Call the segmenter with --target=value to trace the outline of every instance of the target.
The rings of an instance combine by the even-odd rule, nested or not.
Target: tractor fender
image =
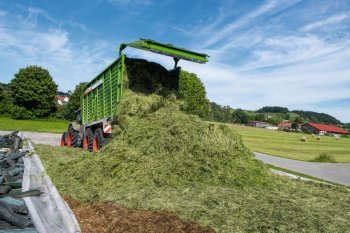
[[[80,125],[75,122],[71,122],[69,125],[68,130],[71,126],[75,131],[79,132],[80,130]]]

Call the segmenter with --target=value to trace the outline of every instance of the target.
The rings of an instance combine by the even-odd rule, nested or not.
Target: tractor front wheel
[[[75,130],[74,130],[72,126],[70,126],[67,133],[67,138],[66,145],[69,147],[77,147],[79,144],[79,133]]]
[[[62,147],[67,145],[67,132],[65,132],[62,134],[61,141],[61,145]]]
[[[85,131],[83,141],[83,146],[84,150],[87,150],[91,152],[93,148],[93,144],[94,136],[91,129],[89,128],[88,127]]]
[[[105,143],[105,139],[103,135],[103,132],[101,128],[100,128],[96,129],[96,130],[94,134],[93,145],[93,152],[98,152],[100,149]]]

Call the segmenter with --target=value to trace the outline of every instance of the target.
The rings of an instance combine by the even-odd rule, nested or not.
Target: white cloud
[[[236,30],[249,25],[259,19],[263,15],[268,13],[274,10],[279,10],[284,9],[298,2],[300,0],[289,1],[267,0],[264,4],[258,7],[258,8],[244,16],[232,22],[222,26],[221,29],[215,30],[214,33],[211,29],[210,34],[211,36],[208,37],[204,43],[203,47],[207,47],[230,37]],[[203,30],[208,31],[205,27]]]
[[[349,13],[339,13],[341,14],[336,14],[330,17],[305,25],[301,30],[305,31],[309,31],[321,28],[327,26],[333,26],[348,18],[350,15]]]
[[[88,29],[87,26],[81,23],[76,22],[71,20],[69,20],[65,22],[67,25],[77,28],[82,31],[86,33],[87,32],[88,32],[92,31]]]
[[[241,68],[243,70],[256,69],[273,66],[284,65],[297,62],[301,62],[306,60],[324,57],[330,54],[346,48],[350,44],[346,42],[333,42],[326,41],[315,35],[307,35],[305,36],[280,36],[268,38],[262,41],[259,48],[257,48],[253,53],[257,56],[256,60],[249,63],[245,65]]]
[[[118,9],[128,13],[128,14],[127,18],[132,17],[136,17],[134,16],[140,14],[142,9],[149,6],[153,4],[152,0],[107,0],[110,4],[117,7]]]
[[[150,0],[108,0],[109,3],[117,5],[121,5],[125,6],[130,5],[148,5],[152,4],[152,1]]]
[[[109,48],[108,43],[103,41],[95,42],[90,41],[87,43],[72,43],[68,32],[60,28],[61,23],[52,18],[48,15],[44,18],[52,23],[50,26],[43,26],[37,18],[37,14],[44,14],[41,9],[27,9],[28,16],[14,16],[0,22],[0,59],[2,64],[6,64],[10,57],[11,65],[10,69],[13,74],[17,72],[19,68],[25,67],[28,65],[38,65],[48,69],[55,80],[59,85],[60,90],[66,90],[74,88],[74,85],[80,82],[90,80],[101,70],[110,63],[114,59],[108,56]]]
[[[200,49],[209,46],[215,49],[204,51],[212,55],[208,64],[201,66],[188,63],[183,64],[183,68],[199,74],[206,86],[209,98],[220,104],[233,106],[234,108],[257,109],[267,105],[294,106],[316,106],[319,102],[335,101],[346,98],[350,98],[350,67],[347,62],[350,58],[350,39],[348,33],[337,32],[327,36],[305,31],[341,24],[349,17],[348,13],[334,15],[328,18],[324,15],[329,15],[326,10],[320,14],[321,20],[307,24],[301,30],[298,23],[288,22],[288,26],[280,24],[284,14],[279,16],[279,20],[272,20],[275,24],[271,25],[269,20],[266,24],[260,23],[273,13],[281,12],[299,1],[268,1],[255,10],[232,22],[223,24],[224,20],[219,19],[220,24],[208,27],[210,32],[205,28],[195,30],[187,34],[192,40],[205,42],[196,47]],[[324,108],[323,111],[332,115],[332,110],[337,109],[335,113],[338,118],[346,122],[350,121],[349,111],[342,107],[335,107],[331,108]],[[258,26],[254,26],[258,19],[260,21]],[[300,21],[303,21],[303,17],[299,16]],[[317,108],[321,113],[323,108]],[[341,109],[345,110],[342,116]],[[231,60],[230,55],[235,54]],[[239,54],[244,55],[239,59]],[[237,62],[233,59],[241,60]]]
[[[43,33],[42,37],[40,39],[41,43],[45,44],[47,45],[47,49],[46,47],[48,53],[60,50],[64,48],[68,42],[68,33],[64,31],[54,30],[51,31],[47,33]]]

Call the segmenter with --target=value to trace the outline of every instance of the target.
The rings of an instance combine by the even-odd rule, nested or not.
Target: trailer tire
[[[91,152],[93,148],[93,140],[94,136],[91,129],[89,128],[88,128],[85,130],[83,142],[83,146],[84,150],[87,150]]]
[[[101,128],[97,128],[94,134],[93,145],[93,152],[98,152],[103,145],[105,144],[105,140],[102,129]]]
[[[75,130],[74,130],[72,126],[70,126],[67,133],[67,138],[66,145],[69,147],[77,147],[79,143],[79,133]]]
[[[61,145],[62,147],[67,145],[67,132],[65,132],[62,134],[61,141]]]

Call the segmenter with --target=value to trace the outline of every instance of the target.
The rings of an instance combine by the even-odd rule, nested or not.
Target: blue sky
[[[39,65],[48,69],[61,90],[65,91],[74,89],[75,85],[83,81],[89,81],[118,56],[118,47],[121,42],[130,42],[144,37],[209,54],[210,62],[204,65],[180,61],[182,68],[198,74],[206,86],[209,99],[223,105],[252,110],[265,106],[283,106],[292,109],[310,110],[328,113],[345,122],[350,122],[350,2],[346,0],[253,0],[249,1],[227,0],[207,0],[199,1],[165,0],[161,1],[151,0],[41,1],[0,0],[0,82],[9,82],[18,69],[31,65]],[[141,57],[158,62],[171,69],[174,61],[170,58],[142,51],[126,49],[128,56]]]

